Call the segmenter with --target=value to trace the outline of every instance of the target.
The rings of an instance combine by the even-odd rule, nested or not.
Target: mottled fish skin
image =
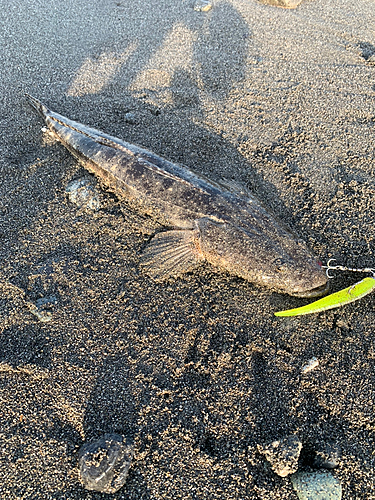
[[[297,239],[268,213],[249,192],[244,193],[234,185],[224,185],[210,181],[184,167],[174,164],[144,149],[93,129],[51,111],[36,99],[27,95],[29,102],[43,117],[50,133],[66,147],[87,169],[95,174],[109,187],[122,196],[137,203],[143,211],[151,215],[164,225],[174,229],[159,233],[153,238],[141,257],[141,263],[149,274],[158,279],[180,274],[192,268],[198,261],[203,260],[252,282],[280,292],[298,296],[309,297],[321,295],[327,291],[327,277],[303,241]]]

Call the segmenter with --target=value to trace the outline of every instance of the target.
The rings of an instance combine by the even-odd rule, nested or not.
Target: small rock
[[[319,364],[319,360],[315,357],[314,357],[310,359],[301,369],[302,374],[305,374],[315,369]]]
[[[85,177],[70,181],[66,188],[66,192],[71,203],[75,204],[79,207],[86,207],[90,209],[95,211],[100,209],[100,204],[99,195],[95,187],[94,183],[95,181]]]
[[[293,9],[297,7],[302,1],[303,0],[260,0],[263,2],[262,3],[275,6],[289,9]]]
[[[334,469],[339,465],[339,461],[341,457],[341,448],[337,445],[333,443],[322,443],[322,445],[316,448],[315,453],[315,457],[313,462],[313,466],[319,468]]]
[[[127,112],[124,116],[124,119],[126,123],[132,124],[136,124],[137,122],[136,116],[135,114],[131,112]]]
[[[52,314],[51,309],[57,302],[57,298],[53,295],[38,299],[35,304],[31,303],[32,302],[27,303],[29,309],[31,313],[37,317],[41,322],[49,322],[52,318]]]
[[[206,0],[198,0],[195,2],[194,9],[195,11],[206,12],[207,12],[212,8],[212,4],[210,1]]]
[[[300,453],[302,448],[302,444],[296,435],[291,435],[280,441],[275,441],[269,445],[263,446],[258,445],[258,451],[263,454],[271,465],[272,470],[281,477],[286,477],[287,475],[295,473],[298,469],[298,462]]]
[[[106,434],[97,440],[82,446],[79,452],[79,464],[81,480],[86,489],[106,493],[114,493],[120,489],[125,483],[131,463],[134,452],[134,446],[132,440],[117,434]]]
[[[300,500],[341,500],[342,496],[342,489],[340,481],[330,474],[331,473],[319,471],[320,472],[298,472],[291,477],[292,484]]]

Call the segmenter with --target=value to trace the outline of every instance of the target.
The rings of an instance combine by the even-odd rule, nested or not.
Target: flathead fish
[[[151,152],[71,120],[50,110],[35,98],[27,95],[29,102],[43,117],[49,132],[59,141],[91,172],[95,174],[109,187],[119,195],[136,202],[143,212],[154,216],[166,229],[153,237],[141,256],[141,264],[148,274],[157,280],[179,275],[192,269],[198,262],[203,260],[232,274],[279,292],[297,296],[310,297],[321,295],[327,291],[327,276],[303,241],[295,237],[261,206],[253,195],[231,182],[216,183],[194,173],[187,168],[168,161]]]

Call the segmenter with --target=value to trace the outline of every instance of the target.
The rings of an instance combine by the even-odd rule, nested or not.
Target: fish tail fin
[[[42,104],[39,100],[30,95],[26,93],[25,96],[31,106],[44,118],[46,118],[46,117],[49,112],[48,108]]]

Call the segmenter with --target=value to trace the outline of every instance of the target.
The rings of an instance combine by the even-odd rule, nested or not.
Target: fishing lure
[[[362,272],[370,272],[373,277],[367,277],[351,286],[335,293],[329,295],[310,304],[297,308],[275,312],[275,316],[282,317],[304,315],[323,311],[343,306],[344,305],[360,299],[370,293],[375,289],[375,269],[373,268],[355,269],[342,266],[332,266],[331,262],[336,259],[331,259],[327,262],[327,266],[322,266],[326,269],[326,273],[329,278],[334,277],[329,274],[329,270],[336,270]]]

